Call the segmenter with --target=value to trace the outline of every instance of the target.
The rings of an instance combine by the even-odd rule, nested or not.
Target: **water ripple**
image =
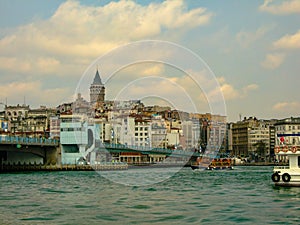
[[[275,188],[269,178],[272,173],[272,167],[239,167],[231,171],[203,171],[195,172],[188,168],[184,168],[169,179],[156,184],[145,186],[126,186],[115,183],[100,176],[94,172],[82,172],[70,171],[46,173],[17,173],[0,175],[1,182],[0,191],[0,222],[6,224],[299,224],[299,212],[300,188]],[[139,177],[146,173],[154,173],[156,178],[162,170],[153,168],[146,171],[123,171],[122,176],[128,173],[138,181]]]

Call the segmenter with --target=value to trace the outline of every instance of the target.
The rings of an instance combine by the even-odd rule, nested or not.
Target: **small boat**
[[[200,158],[199,160],[198,158],[196,164],[192,164],[191,167],[194,171],[196,169],[209,170],[232,170],[233,168],[230,158],[217,158],[210,161],[211,160],[206,159],[204,160]]]
[[[275,185],[275,186],[296,187],[300,187],[300,146],[293,146],[283,145],[281,146],[276,146],[275,149],[275,154],[279,156],[288,156],[289,161],[289,165],[287,166],[275,166],[271,178]]]
[[[229,158],[220,158],[216,159],[213,159],[209,166],[208,165],[207,170],[232,170],[233,168],[231,161],[231,159]]]

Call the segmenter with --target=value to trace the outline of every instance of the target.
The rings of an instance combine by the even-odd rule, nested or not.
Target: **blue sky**
[[[237,121],[240,116],[255,116],[262,119],[281,118],[300,115],[300,100],[298,96],[300,63],[300,1],[296,0],[260,0],[244,1],[230,0],[222,2],[216,0],[186,1],[78,1],[0,0],[0,89],[0,101],[10,104],[22,104],[25,96],[27,104],[34,108],[40,105],[55,106],[72,100],[82,76],[89,66],[99,57],[127,43],[145,40],[160,40],[178,44],[192,51],[204,60],[215,75],[225,99],[228,121]],[[168,66],[157,63],[132,66],[124,69],[107,83],[107,98],[113,100],[116,90],[120,90],[130,82],[146,76],[165,77],[189,91],[195,104],[199,106],[199,113],[209,111],[209,104],[202,94],[196,91],[186,74],[179,72]],[[164,92],[173,93],[173,89],[165,84],[165,80],[161,80],[155,85],[158,95],[166,96]],[[141,84],[131,86],[130,91],[136,94],[141,92]],[[106,80],[105,69],[110,65],[100,65],[101,75]],[[80,87],[84,97],[88,100],[88,91]],[[156,90],[149,85],[143,89],[145,94],[149,90]],[[208,85],[208,80],[202,80],[204,85]],[[90,80],[95,75],[90,71]],[[181,101],[176,95],[172,98]],[[154,51],[150,54],[159,54]]]

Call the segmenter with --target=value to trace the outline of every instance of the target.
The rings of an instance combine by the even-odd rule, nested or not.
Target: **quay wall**
[[[0,170],[0,172],[17,172],[32,171],[30,172],[37,171],[50,171],[48,172],[55,171],[104,171],[123,170],[127,170],[129,165],[125,164],[107,164],[91,166],[89,165],[45,165],[39,164],[41,165],[33,164],[35,165],[29,164],[31,165],[25,164],[22,165],[18,164],[12,164],[14,165],[8,164],[10,165],[1,165]]]

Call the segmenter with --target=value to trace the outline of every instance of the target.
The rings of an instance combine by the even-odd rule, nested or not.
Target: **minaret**
[[[102,82],[99,74],[98,69],[97,69],[93,82],[90,87],[90,102],[92,106],[102,106],[104,102],[105,98],[105,88]]]

